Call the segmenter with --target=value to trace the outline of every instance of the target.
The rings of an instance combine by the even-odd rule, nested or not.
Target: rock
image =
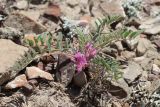
[[[127,40],[123,41],[127,44],[127,48],[129,48],[129,50],[134,50],[136,47],[138,43],[138,38],[140,37],[137,37],[131,40]]]
[[[148,81],[153,81],[158,79],[158,76],[153,74],[148,74]]]
[[[127,82],[128,83],[130,84],[132,82],[139,76],[141,75],[143,70],[142,69],[140,65],[134,62],[129,62],[128,64],[128,68],[123,71],[124,73],[123,78],[124,76],[124,78]]]
[[[75,76],[73,78],[74,84],[79,87],[83,87],[87,82],[87,78],[85,73],[82,71],[82,72],[75,74]]]
[[[103,52],[110,55],[115,57],[116,55],[117,57],[118,51],[115,49],[110,47],[106,47],[102,49]]]
[[[27,11],[20,11],[21,14],[23,14],[29,18],[35,21],[39,21],[37,20],[39,19],[41,14],[40,10],[29,10]]]
[[[60,82],[65,86],[67,86],[72,80],[75,73],[75,70],[74,63],[73,63],[68,55],[63,53],[59,53],[61,54],[58,54],[58,62],[56,70],[56,79]]]
[[[17,7],[19,9],[27,9],[28,5],[28,2],[25,0],[20,0],[22,1],[17,1],[15,5],[15,7]]]
[[[37,67],[31,66],[33,67],[28,67],[26,68],[26,72],[25,72],[28,78],[28,79],[41,78],[48,80],[53,80],[53,78],[51,74],[42,70]]]
[[[32,85],[28,84],[27,84],[23,86],[23,91],[25,95],[31,94],[34,89]]]
[[[160,38],[153,41],[153,43],[158,47],[156,48],[160,49]]]
[[[45,11],[44,14],[47,15],[51,16],[55,18],[56,18],[60,17],[61,13],[61,9],[60,9],[59,5],[51,4],[50,3],[48,7]]]
[[[18,76],[15,78],[15,79],[10,82],[6,84],[5,88],[8,89],[12,89],[19,88],[26,85],[28,82],[26,78],[25,74],[23,74]]]
[[[108,81],[108,85],[111,87],[108,89],[108,93],[109,93],[113,96],[119,99],[123,99],[128,97],[128,93],[127,92],[125,87],[124,89],[124,85],[123,87],[120,83],[119,85],[117,82],[110,81],[112,82]]]
[[[146,20],[143,22],[142,23],[139,27],[141,29],[145,29],[144,33],[149,34],[155,35],[156,34],[160,33],[160,23],[159,25],[160,21],[160,17],[159,16],[155,18],[151,18],[147,20]]]
[[[66,2],[69,6],[73,7],[77,5],[78,5],[80,0],[73,0],[75,1],[71,0],[66,0]]]
[[[122,6],[122,4],[121,0],[111,0],[113,1],[109,0],[106,0],[106,1],[100,4],[100,7],[104,13],[105,16],[106,14],[109,15],[119,15],[123,17],[125,17],[126,16],[124,10]]]
[[[159,75],[160,73],[160,68],[155,64],[153,64],[152,67],[152,73],[156,75]]]
[[[1,85],[5,82],[6,82],[11,79],[15,77],[15,76],[20,72],[18,71],[22,69],[16,68],[18,65],[17,66],[17,61],[21,61],[22,60],[22,56],[23,56],[26,54],[24,53],[28,51],[28,48],[21,46],[18,45],[14,43],[10,40],[0,39],[0,60],[1,58],[0,65],[0,85]]]
[[[133,61],[137,62],[141,62],[146,58],[143,56],[139,57],[137,57],[133,58]]]
[[[92,17],[88,15],[83,15],[85,16],[80,17],[80,20],[85,20],[89,23],[91,23]]]
[[[122,51],[121,55],[126,59],[130,59],[136,56],[135,53],[136,52],[128,51]]]
[[[142,60],[144,61],[135,62],[137,63],[146,71],[151,71],[152,65],[152,58],[148,58],[146,57]]]
[[[61,11],[63,15],[64,16],[65,16],[70,19],[79,19],[80,15],[81,14],[79,14],[81,10],[79,6],[74,7],[74,9],[65,5],[60,5]]]
[[[122,43],[120,42],[122,41],[117,41],[119,42],[115,42],[114,44],[118,51],[120,52],[124,50],[123,47]]]
[[[36,22],[25,15],[21,13],[12,13],[14,14],[10,14],[4,22],[4,26],[7,26],[15,28],[19,31],[23,31],[21,32],[25,34],[28,33],[34,33],[39,34],[46,31],[47,29],[42,25],[37,22]]]
[[[151,47],[151,43],[148,39],[144,38],[140,38],[136,49],[137,56],[141,56],[144,55],[148,48],[149,49]]]

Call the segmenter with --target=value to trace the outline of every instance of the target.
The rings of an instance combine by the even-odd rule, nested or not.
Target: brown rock
[[[39,78],[43,78],[47,80],[53,80],[53,78],[51,74],[42,70],[37,67],[31,66],[33,67],[27,67],[26,70],[26,74],[29,79]]]
[[[0,85],[1,85],[5,82],[6,82],[11,79],[15,77],[19,72],[21,69],[20,67],[22,67],[22,65],[19,67],[18,67],[19,65],[18,66],[17,61],[21,61],[22,60],[22,56],[23,56],[26,54],[24,53],[28,51],[28,48],[21,46],[18,45],[14,43],[10,40],[2,39],[0,39],[0,60],[1,58],[0,65]]]
[[[69,56],[66,54],[62,53],[58,55],[58,62],[56,70],[56,76],[57,80],[63,84],[65,86],[66,86],[71,82],[73,77],[75,73],[75,69],[74,64],[71,60]]]
[[[49,4],[49,5],[45,12],[44,13],[44,14],[53,16],[54,17],[59,17],[61,14],[61,10],[59,6],[54,4]]]
[[[7,84],[5,87],[7,89],[11,89],[18,88],[24,86],[28,83],[26,78],[25,74],[23,74],[18,76],[15,78],[15,79],[8,83]]]
[[[87,15],[83,16],[79,19],[81,20],[85,20],[89,23],[91,23],[92,17]]]
[[[106,0],[106,1],[100,4],[100,7],[103,11],[106,16],[106,14],[109,15],[119,15],[123,17],[125,17],[124,9],[123,9],[122,5],[121,0],[113,0],[109,1],[111,0]]]
[[[34,33],[39,34],[46,31],[47,29],[42,25],[35,21],[31,19],[25,15],[21,13],[14,13],[10,15],[9,15],[5,21],[4,24],[4,26],[7,26],[15,28],[19,31],[22,31],[24,34],[29,33]]]

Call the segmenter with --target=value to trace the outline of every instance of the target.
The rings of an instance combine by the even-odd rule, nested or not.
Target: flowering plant
[[[88,42],[85,46],[84,53],[79,52],[75,53],[74,58],[74,63],[75,61],[77,71],[80,72],[86,67],[91,59],[94,58],[95,54],[96,56],[97,51],[93,46],[93,44],[89,43]]]

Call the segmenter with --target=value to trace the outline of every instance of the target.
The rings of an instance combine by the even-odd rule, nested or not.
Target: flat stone
[[[31,79],[38,78],[42,78],[48,80],[53,80],[53,76],[49,73],[44,71],[37,67],[31,66],[33,67],[28,67],[26,68],[26,72],[25,72],[28,78]]]
[[[25,55],[25,52],[29,51],[28,50],[28,48],[21,46],[16,44],[10,40],[0,39],[0,61],[1,59],[0,64],[0,85],[1,85],[5,82],[6,82],[11,79],[15,77],[15,75],[16,75],[20,72],[15,69],[13,68],[16,66],[16,62],[21,60],[23,55]]]
[[[142,23],[139,27],[141,29],[145,29],[144,33],[149,34],[153,34],[154,35],[160,33],[160,17],[159,16],[155,18],[151,18],[147,20],[146,20],[143,22]]]
[[[127,69],[124,70],[124,75],[123,76],[125,80],[129,83],[133,82],[137,77],[141,75],[143,70],[142,69],[140,65],[134,62],[130,62],[127,64],[129,64]]]
[[[144,38],[140,38],[138,43],[136,51],[137,55],[137,56],[141,56],[144,55],[147,50],[147,48],[148,50],[151,46],[152,48],[151,43],[148,39]]]
[[[4,26],[6,26],[10,27],[15,28],[19,31],[22,31],[24,34],[29,33],[34,33],[39,34],[45,32],[47,30],[44,26],[37,22],[31,19],[24,14],[20,13],[14,13],[10,15],[7,17],[7,18],[4,22]]]
[[[65,86],[67,86],[72,80],[75,73],[75,70],[74,63],[73,63],[68,55],[63,53],[60,53],[58,56],[58,62],[56,70],[56,76],[57,80],[63,84]]]
[[[106,14],[111,15],[119,15],[123,17],[125,17],[126,16],[124,10],[122,6],[122,4],[121,0],[111,0],[113,1],[109,0],[106,0],[106,1],[100,4],[100,8],[102,9],[105,14],[106,16]]]
[[[8,89],[13,89],[18,88],[24,86],[28,83],[27,80],[27,79],[25,75],[26,74],[22,74],[22,75],[17,76],[15,79],[10,82],[6,84],[5,88]]]

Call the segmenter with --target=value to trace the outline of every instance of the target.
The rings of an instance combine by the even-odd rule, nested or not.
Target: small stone
[[[119,15],[123,17],[125,17],[126,16],[124,10],[122,6],[122,4],[121,0],[106,0],[106,1],[100,4],[100,7],[103,11],[106,16],[106,14],[111,15]]]
[[[139,57],[136,57],[132,59],[136,62],[140,62],[144,60],[146,58],[143,56]]]
[[[158,76],[153,74],[148,74],[148,81],[153,81],[158,79]]]
[[[120,42],[122,41],[119,41],[114,43],[118,51],[120,51],[120,52],[124,50],[123,47],[122,43]]]
[[[130,59],[136,56],[135,53],[136,52],[128,51],[122,51],[121,55],[126,59]]]
[[[22,1],[17,1],[15,5],[15,7],[17,7],[19,9],[27,9],[28,5],[27,1],[25,0],[20,0]]]
[[[31,66],[33,67],[28,67],[26,68],[26,72],[25,72],[28,78],[31,79],[38,78],[42,78],[48,80],[53,80],[53,78],[51,74],[42,70],[37,67]]]
[[[19,31],[20,31],[25,34],[30,33],[34,33],[39,34],[44,32],[47,31],[46,27],[45,27],[41,24],[33,20],[24,14],[19,12],[19,13],[18,12],[10,14],[4,22],[4,26],[9,27],[7,26],[15,28]]]
[[[15,78],[15,79],[8,83],[7,84],[5,87],[7,89],[12,89],[19,88],[26,85],[28,82],[26,78],[25,74],[23,74],[18,76]]]
[[[78,5],[80,0],[73,0],[75,1],[71,0],[66,0],[66,3],[69,5],[74,7],[74,6]]]
[[[28,94],[32,92],[34,88],[33,87],[32,85],[28,84],[27,84],[23,86],[23,92],[24,90],[25,94]]]
[[[58,18],[61,14],[61,10],[59,6],[60,5],[53,4],[49,4],[49,5],[45,12],[44,13],[44,14],[52,16],[56,18]]]
[[[86,16],[83,16],[79,19],[81,20],[85,20],[89,23],[91,23],[92,17],[88,15],[84,15]]]
[[[87,83],[87,79],[86,75],[82,70],[80,73],[75,74],[75,76],[73,78],[74,84],[79,87],[82,87]]]
[[[138,43],[138,37],[131,40],[128,40],[124,41],[127,45],[129,49],[130,50],[134,50],[136,47]]]
[[[141,75],[143,70],[142,69],[140,65],[134,62],[130,62],[128,63],[128,67],[126,70],[125,68],[123,72],[124,72],[123,78],[124,77],[125,80],[129,83],[133,82],[137,77]]]
[[[149,49],[151,47],[151,43],[148,39],[144,38],[140,38],[138,43],[136,51],[137,55],[137,56],[141,56],[144,55],[148,48]]]
[[[160,38],[153,41],[153,42],[158,48],[159,50],[160,48]]]
[[[56,70],[56,77],[57,81],[61,82],[64,86],[68,86],[71,82],[75,73],[75,69],[74,64],[71,60],[71,59],[67,54],[61,53],[58,55],[58,62]]]
[[[153,64],[152,67],[152,73],[156,75],[159,75],[160,73],[160,68],[155,64]]]

